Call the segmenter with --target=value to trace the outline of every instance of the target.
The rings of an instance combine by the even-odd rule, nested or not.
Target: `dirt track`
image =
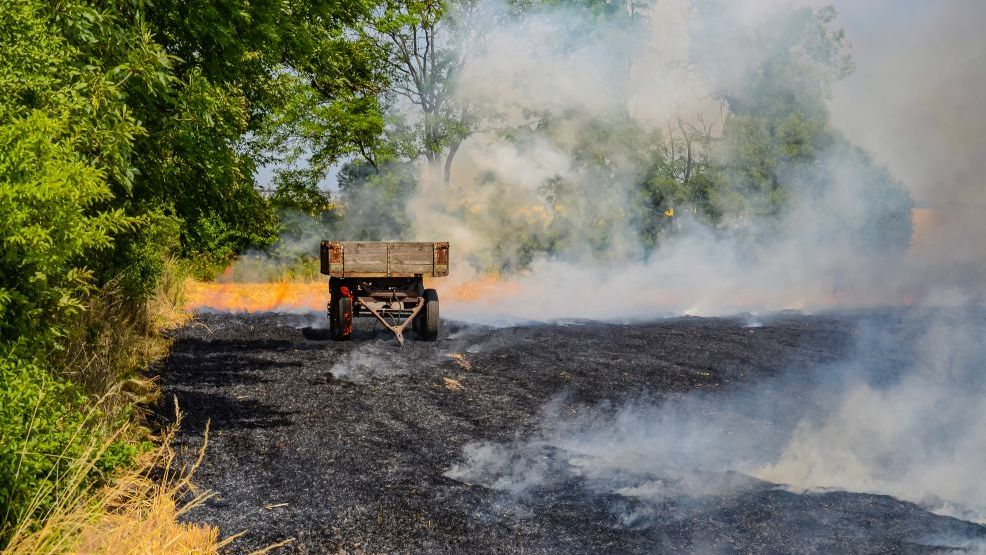
[[[284,553],[389,552],[539,552],[908,553],[942,552],[932,538],[986,538],[986,530],[974,524],[938,516],[890,497],[839,492],[799,495],[763,483],[683,512],[663,504],[652,508],[649,520],[628,523],[611,509],[619,500],[569,480],[518,498],[485,486],[451,479],[444,474],[463,459],[463,447],[476,441],[508,442],[538,434],[545,404],[553,401],[563,407],[614,406],[643,397],[652,402],[696,390],[725,391],[795,368],[809,369],[840,359],[849,345],[856,317],[780,315],[755,328],[740,320],[687,318],[623,325],[588,323],[493,330],[447,324],[438,344],[410,340],[403,348],[362,320],[350,342],[330,342],[318,316],[204,314],[178,333],[174,351],[161,370],[166,414],[173,394],[187,415],[178,446],[188,453],[199,447],[207,418],[212,429],[205,461],[196,482],[219,495],[189,517],[216,524],[226,533],[249,531],[232,545],[232,552],[242,552],[294,537]]]

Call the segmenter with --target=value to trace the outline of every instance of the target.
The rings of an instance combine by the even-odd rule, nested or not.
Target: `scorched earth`
[[[845,357],[862,322],[890,324],[902,317],[898,312],[820,315],[779,314],[761,320],[686,318],[619,324],[579,322],[494,329],[447,322],[437,344],[410,339],[403,348],[368,320],[360,321],[350,342],[329,340],[323,316],[282,314],[202,314],[175,334],[177,344],[159,372],[166,395],[160,414],[166,419],[174,396],[186,416],[176,444],[187,461],[201,445],[207,421],[211,421],[208,449],[195,481],[217,495],[186,518],[216,524],[226,533],[247,532],[230,546],[230,552],[246,552],[290,538],[282,553],[624,553],[952,553],[983,544],[986,529],[978,524],[934,514],[914,504],[881,495],[830,490],[799,492],[737,472],[705,468],[702,449],[721,461],[725,454],[713,444],[677,457],[666,414],[651,425],[640,417],[639,438],[663,435],[677,467],[658,461],[641,472],[641,461],[601,471],[589,452],[570,452],[587,441],[579,432],[625,413],[625,407],[659,407],[686,399],[704,400],[687,417],[700,423],[707,406],[711,425],[722,427],[716,403],[776,382],[817,384],[819,375]],[[785,426],[754,418],[741,426],[765,428],[764,450]]]

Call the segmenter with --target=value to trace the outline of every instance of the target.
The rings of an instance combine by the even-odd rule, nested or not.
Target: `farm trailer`
[[[403,333],[409,322],[420,338],[429,341],[436,341],[439,330],[439,300],[435,289],[424,289],[424,277],[448,276],[449,262],[449,244],[445,242],[348,242],[322,241],[320,248],[320,272],[329,276],[330,301],[327,306],[331,335],[338,340],[347,339],[351,336],[353,317],[373,316],[395,334],[400,345],[404,343]]]

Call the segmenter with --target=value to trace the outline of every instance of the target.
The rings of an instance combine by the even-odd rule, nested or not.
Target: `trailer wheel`
[[[423,296],[425,301],[423,321],[420,324],[420,332],[424,340],[429,341],[433,341],[437,340],[439,331],[439,301],[436,289],[425,289]]]
[[[334,335],[337,340],[348,340],[352,332],[353,310],[352,302],[350,298],[345,296],[340,296],[334,304],[336,305],[335,309],[334,328]]]

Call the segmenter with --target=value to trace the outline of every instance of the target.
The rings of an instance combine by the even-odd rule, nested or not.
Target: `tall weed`
[[[141,455],[135,468],[117,474],[103,486],[95,489],[87,486],[87,478],[98,465],[103,453],[112,446],[116,438],[127,433],[122,429],[99,445],[93,445],[73,459],[64,475],[54,502],[40,518],[41,525],[26,521],[15,528],[4,555],[50,555],[70,553],[131,554],[213,554],[232,539],[220,540],[218,530],[214,526],[182,523],[180,517],[209,498],[210,494],[194,488],[191,479],[204,454],[205,442],[194,465],[182,468],[175,465],[175,454],[170,446],[180,418],[166,430],[157,448]]]

